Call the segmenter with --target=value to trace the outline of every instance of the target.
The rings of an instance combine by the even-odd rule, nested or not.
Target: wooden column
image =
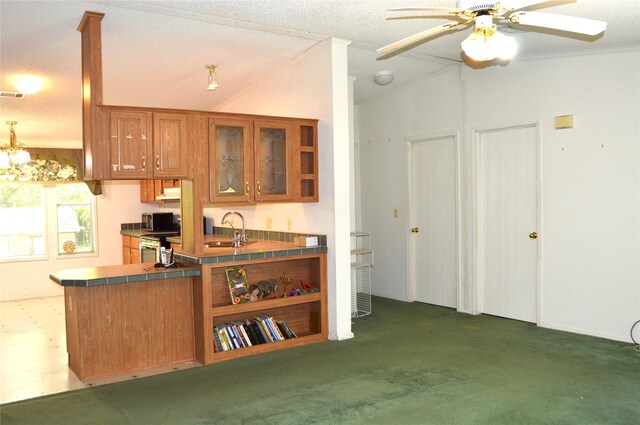
[[[82,33],[82,48],[81,52],[83,96],[83,140],[84,162],[84,179],[89,180],[97,180],[109,178],[108,162],[101,160],[109,158],[107,141],[100,141],[99,124],[102,120],[101,113],[98,107],[103,101],[102,58],[101,39],[101,21],[105,14],[86,11],[77,29]]]

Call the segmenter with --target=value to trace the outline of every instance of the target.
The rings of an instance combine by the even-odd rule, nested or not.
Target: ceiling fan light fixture
[[[517,43],[514,38],[508,36],[498,32],[495,32],[490,38],[489,43],[491,47],[497,58],[504,60],[509,60],[513,58],[518,51],[518,47]]]
[[[206,67],[209,69],[209,73],[208,82],[206,88],[207,91],[214,91],[218,88],[219,84],[217,78],[215,70],[217,66],[218,65],[210,65]]]
[[[470,58],[476,61],[488,61],[497,58],[504,60],[509,60],[513,58],[517,51],[518,47],[516,42],[513,38],[498,32],[494,27],[484,27],[476,28],[467,39],[462,42],[461,46],[465,54]]]
[[[374,74],[374,75],[373,79],[376,84],[383,86],[385,86],[389,84],[394,81],[394,75],[392,71],[379,71]]]

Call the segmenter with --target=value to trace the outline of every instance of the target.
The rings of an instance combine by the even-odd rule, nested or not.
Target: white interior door
[[[531,322],[537,322],[538,250],[536,236],[538,222],[537,213],[538,209],[537,190],[538,185],[537,166],[537,130],[535,126],[527,126],[488,131],[479,133],[479,152],[478,175],[479,179],[478,214],[479,223],[478,242],[480,312]]]
[[[422,302],[455,308],[457,304],[457,265],[456,232],[456,181],[455,136],[411,142],[411,186],[410,201],[411,211],[410,224],[412,228],[411,239],[411,277],[415,300]]]

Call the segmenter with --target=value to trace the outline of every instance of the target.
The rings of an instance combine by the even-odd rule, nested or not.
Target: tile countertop
[[[171,268],[154,268],[152,263],[144,263],[142,264],[136,264],[70,269],[61,270],[50,274],[50,279],[61,286],[91,287],[95,286],[167,279],[200,276],[200,267],[194,265],[185,267]]]
[[[225,247],[205,248],[203,255],[197,256],[178,250],[174,253],[177,260],[184,262],[200,264],[235,261],[292,256],[320,253],[327,253],[327,246],[304,247],[298,246],[291,243],[271,240],[257,240],[251,244],[236,248],[230,247]],[[230,241],[231,238],[218,235],[205,235],[205,242],[218,241]]]

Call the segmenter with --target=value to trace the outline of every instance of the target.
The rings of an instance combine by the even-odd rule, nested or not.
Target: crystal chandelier
[[[0,146],[0,168],[5,168],[12,164],[22,164],[31,160],[30,156],[28,152],[21,143],[18,142],[13,126],[18,123],[15,121],[7,121],[7,123],[10,127],[9,133],[10,133],[9,145]]]

